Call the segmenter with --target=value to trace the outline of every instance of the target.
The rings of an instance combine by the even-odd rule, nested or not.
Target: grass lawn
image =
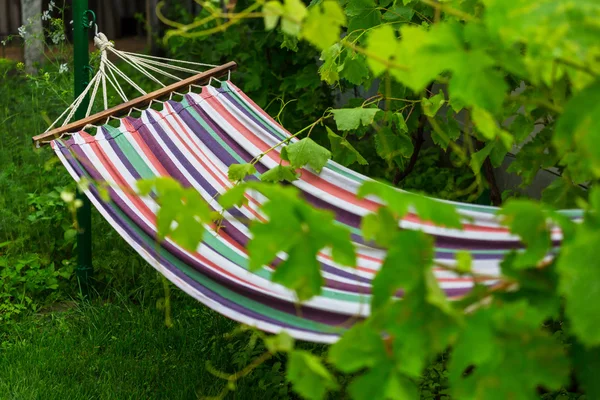
[[[217,396],[227,383],[210,373],[206,367],[207,360],[219,371],[232,373],[240,370],[264,351],[261,340],[254,342],[248,332],[230,335],[236,328],[236,324],[201,306],[190,298],[176,299],[173,309],[174,328],[167,328],[164,324],[163,314],[154,307],[135,305],[124,299],[119,302],[70,305],[67,310],[39,314],[0,329],[0,399],[120,399],[194,399],[205,396]],[[237,389],[226,397],[233,399],[267,399],[290,398],[289,389],[284,380],[284,359],[271,359],[252,373],[239,381]]]

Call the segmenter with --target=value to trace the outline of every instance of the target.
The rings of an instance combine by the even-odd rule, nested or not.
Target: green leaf
[[[462,45],[459,39],[458,26],[453,24],[441,22],[428,30],[422,26],[402,25],[400,29],[400,35],[402,39],[396,46],[394,41],[388,41],[380,45],[389,47],[389,55],[394,56],[393,63],[389,69],[391,76],[417,93],[422,91],[442,72],[453,68],[462,49]],[[386,69],[380,64],[379,74]]]
[[[292,166],[279,165],[263,173],[260,177],[261,181],[268,182],[277,182],[286,181],[291,182],[298,179],[299,175]]]
[[[301,0],[284,0],[283,9],[283,14],[281,20],[281,28],[283,32],[289,35],[294,36],[298,36],[300,33],[301,25],[303,21],[307,14],[306,6],[302,2]]]
[[[361,229],[365,240],[375,240],[376,243],[386,248],[390,246],[395,235],[399,228],[398,226],[398,222],[394,217],[390,210],[386,207],[380,207],[375,214],[368,214],[361,219]]]
[[[557,269],[560,276],[559,290],[566,300],[565,310],[571,326],[571,331],[581,343],[587,346],[600,346],[600,323],[597,317],[600,312],[600,304],[597,300],[600,295],[600,270],[597,266],[598,250],[600,246],[600,225],[595,217],[588,214],[583,224],[577,225],[575,237],[563,245],[557,263]]]
[[[402,113],[398,112],[397,112],[393,114],[394,127],[395,126],[398,130],[399,132],[404,133],[408,133],[409,130],[404,117]]]
[[[305,238],[294,240],[294,245],[287,248],[288,258],[278,265],[272,277],[273,282],[279,283],[295,291],[299,300],[302,301],[309,299],[314,296],[320,294],[323,281],[320,269],[320,264],[316,259],[316,254],[319,249]],[[256,243],[252,248],[256,254]]]
[[[331,110],[338,129],[344,131],[357,129],[360,126],[367,126],[372,123],[377,113],[381,111],[379,108],[368,108],[356,107],[358,108],[340,109]]]
[[[341,45],[337,43],[322,52],[320,58],[324,62],[319,69],[321,79],[329,84],[333,84],[339,80],[339,70],[342,68],[339,64],[339,58],[341,50]]]
[[[326,0],[317,5],[310,7],[302,29],[302,36],[309,42],[319,49],[323,50],[328,48],[340,39],[341,27],[346,25],[346,18],[342,10],[337,1]]]
[[[511,233],[518,235],[526,246],[525,252],[519,252],[514,262],[515,268],[535,268],[540,261],[547,255],[550,249],[551,242],[546,213],[542,207],[532,201],[522,200],[509,200],[500,211],[499,214],[503,217],[502,223],[510,228]]]
[[[365,30],[378,26],[381,22],[381,12],[376,8],[374,9],[366,9],[359,14],[355,16],[350,17],[348,21],[348,27],[347,31],[350,32]]]
[[[574,156],[572,163],[567,159],[566,163],[576,168],[592,173],[595,178],[600,177],[600,141],[600,107],[600,80],[589,86],[575,95],[568,101],[563,113],[558,119],[553,139],[554,146],[563,154],[571,151]]]
[[[587,196],[584,190],[565,177],[562,177],[555,180],[547,187],[542,191],[542,201],[555,207],[558,209],[564,209],[575,208],[577,205],[577,200],[585,198]]]
[[[568,379],[569,365],[562,346],[540,327],[545,316],[528,306],[526,301],[514,303],[506,303],[468,315],[466,328],[462,331],[454,347],[449,368],[449,376],[453,397],[468,400],[484,399],[489,400],[521,399],[528,400],[538,399],[537,388],[541,386],[547,389],[556,390]],[[467,374],[466,369],[473,370]]]
[[[474,107],[472,111],[471,116],[474,124],[478,130],[486,139],[491,140],[495,139],[499,132],[499,128],[496,121],[493,116],[493,115],[484,109],[478,107]]]
[[[246,197],[245,198],[245,193],[247,186],[243,184],[238,184],[231,188],[226,192],[220,195],[218,199],[219,204],[224,208],[228,209],[236,205],[240,206],[248,201]]]
[[[331,152],[325,148],[319,145],[311,139],[307,137],[295,143],[288,145],[286,148],[287,155],[292,166],[298,168],[308,165],[318,173],[320,173],[323,168],[331,157]]]
[[[340,340],[330,347],[328,354],[328,361],[336,367],[340,371],[344,373],[352,373],[357,372],[364,368],[372,368],[386,359],[387,355],[381,334],[365,323],[359,323],[354,325],[351,329],[344,333]]]
[[[482,167],[485,161],[488,157],[496,144],[495,142],[488,142],[484,148],[471,155],[470,167],[473,170],[475,174],[479,174]]]
[[[429,267],[433,260],[433,243],[431,238],[423,233],[418,231],[407,231],[399,231],[394,238],[394,244],[389,250],[380,270],[373,280],[373,287],[372,308],[375,310],[383,306],[391,297],[395,293],[401,288],[406,291],[410,291],[423,280],[423,270]]]
[[[413,17],[415,12],[414,8],[396,4],[392,5],[394,6],[388,8],[388,10],[384,13],[383,18],[387,21],[397,21],[410,22]]]
[[[319,293],[322,285],[321,266],[317,259],[317,254],[321,249],[330,248],[333,260],[341,265],[356,266],[355,250],[350,239],[350,233],[346,228],[336,224],[332,213],[313,208],[300,199],[296,188],[257,182],[253,182],[251,187],[259,191],[269,199],[261,209],[267,218],[267,222],[253,221],[250,227],[252,238],[247,246],[249,258],[249,269],[255,270],[274,261],[280,252],[288,253],[286,258],[277,265],[272,279],[295,291],[301,302]]]
[[[201,240],[204,230],[203,223],[212,223],[212,214],[207,204],[194,188],[183,188],[175,179],[162,177],[138,182],[138,188],[141,193],[155,192],[160,206],[156,216],[157,236],[161,240],[170,235],[173,240],[187,250],[194,251]]]
[[[368,163],[360,153],[344,138],[336,134],[328,127],[325,127],[328,133],[328,137],[330,141],[333,159],[345,166],[348,166],[356,162],[362,165],[367,165]]]
[[[470,252],[463,250],[461,250],[456,253],[457,269],[459,273],[467,274],[472,271],[472,257]]]
[[[445,95],[441,89],[438,94],[428,98],[421,98],[421,102],[424,112],[424,114],[430,117],[435,117],[440,108],[444,105],[445,101]]]
[[[266,30],[271,30],[276,27],[280,17],[283,13],[283,6],[280,2],[275,0],[272,0],[265,3],[263,7],[264,21]]]
[[[577,342],[572,346],[573,350],[573,365],[578,380],[585,391],[587,398],[593,399],[600,398],[600,381],[597,374],[598,370],[600,370],[600,347],[587,348]]]
[[[280,352],[290,352],[294,349],[295,341],[287,332],[283,331],[279,333],[279,334],[267,337],[264,340],[265,345],[269,352],[273,354]]]
[[[416,194],[406,192],[398,190],[389,185],[374,181],[367,181],[360,187],[357,196],[364,197],[370,194],[374,194],[387,203],[387,206],[396,214],[398,218],[402,218],[408,211],[410,207],[414,207],[420,218],[426,221],[430,221],[437,225],[451,228],[462,229],[459,215],[453,205]]]
[[[387,64],[381,61],[389,62],[394,56],[396,52],[396,34],[393,28],[389,25],[382,25],[371,30],[368,34],[366,43],[366,47],[369,54],[376,54],[378,57],[367,57],[367,62],[374,76],[377,77],[389,68]]]
[[[369,370],[368,372],[357,378],[349,385],[348,390],[353,400],[364,400],[383,399],[406,400],[419,398],[418,390],[415,384],[406,377],[398,373],[390,362],[384,362]]]
[[[466,105],[481,108],[489,111],[495,113],[499,111],[505,98],[508,87],[504,80],[503,74],[497,71],[492,68],[493,60],[482,51],[473,51],[471,52],[464,52],[460,57],[455,59],[455,63],[452,69],[453,74],[448,87],[450,97],[459,100]]]
[[[381,127],[375,136],[375,147],[378,155],[389,163],[397,157],[409,158],[414,153],[414,146],[410,137],[404,134],[396,134],[388,127]]]
[[[228,177],[231,181],[235,182],[244,180],[246,176],[255,174],[256,170],[253,164],[246,163],[244,164],[231,164],[228,171]]]
[[[341,73],[341,77],[347,80],[351,83],[355,85],[360,85],[364,83],[369,77],[369,70],[366,64],[365,57],[358,55],[354,57],[347,56],[342,67]]]
[[[334,390],[338,388],[338,385],[331,373],[328,371],[319,358],[306,351],[298,350],[290,352],[287,367],[287,378],[292,384],[294,391],[307,399],[316,400],[323,399],[329,390]]]
[[[357,16],[367,11],[376,9],[377,6],[374,0],[348,0],[348,1],[344,9],[345,13],[350,17]]]

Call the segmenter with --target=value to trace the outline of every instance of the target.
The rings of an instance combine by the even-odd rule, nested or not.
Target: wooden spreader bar
[[[232,61],[204,72],[175,83],[106,110],[100,112],[85,118],[36,136],[32,137],[34,144],[44,145],[44,142],[50,140],[68,132],[74,132],[80,130],[88,124],[94,124],[105,120],[111,116],[117,116],[125,114],[134,107],[139,108],[143,107],[149,104],[152,100],[167,96],[172,92],[187,88],[193,84],[201,84],[206,82],[212,77],[217,78],[225,75],[230,71],[237,69],[237,63]]]

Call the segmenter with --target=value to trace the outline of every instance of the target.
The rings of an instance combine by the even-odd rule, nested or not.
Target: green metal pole
[[[84,90],[89,82],[89,56],[88,29],[90,25],[88,19],[88,0],[73,0],[73,41],[74,63],[74,91],[75,97],[79,96]],[[90,279],[93,273],[92,260],[91,204],[89,199],[79,189],[76,196],[82,203],[81,207],[77,209],[78,233],[77,238],[78,262],[76,270],[76,274],[83,296],[86,297],[90,295]],[[90,99],[86,97],[77,110],[75,114],[76,119],[84,118]]]

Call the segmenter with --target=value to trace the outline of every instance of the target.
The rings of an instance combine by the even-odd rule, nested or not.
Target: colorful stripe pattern
[[[306,167],[295,185],[314,206],[333,210],[338,222],[350,228],[359,255],[356,269],[336,265],[325,250],[319,256],[325,281],[322,294],[298,306],[292,291],[270,281],[273,265],[254,273],[249,272],[245,247],[249,239],[247,219],[257,217],[260,204],[266,200],[258,194],[249,193],[247,205],[224,212],[228,223],[218,234],[208,230],[196,252],[188,252],[169,239],[156,246],[156,202],[151,198],[133,195],[136,180],[169,175],[186,187],[194,187],[215,210],[222,210],[214,199],[233,186],[226,176],[230,164],[247,162],[290,135],[231,82],[224,82],[220,88],[205,86],[200,94],[190,93],[181,102],[167,101],[162,111],[145,110],[139,118],[123,117],[118,128],[103,125],[93,137],[83,131],[74,134],[67,140],[54,140],[52,147],[75,180],[84,178],[111,183],[110,201],[103,200],[95,186],[91,184],[86,193],[98,210],[130,245],[152,265],[180,288],[207,306],[232,319],[272,333],[285,330],[297,339],[332,343],[353,323],[369,314],[371,282],[386,253],[364,241],[359,228],[363,216],[376,210],[381,204],[376,198],[358,199],[355,192],[368,178],[331,161],[319,175]],[[465,222],[464,230],[444,229],[421,221],[413,214],[408,216],[400,223],[403,228],[424,230],[435,238],[437,262],[453,265],[456,251],[467,249],[473,253],[475,270],[486,275],[499,276],[499,262],[507,252],[520,246],[519,240],[497,223],[494,207],[455,203]],[[449,298],[456,299],[468,292],[473,284],[471,279],[457,276],[445,270],[435,270],[436,276]],[[259,174],[279,164],[281,154],[273,150],[256,165]],[[580,217],[579,211],[563,211],[575,220]],[[554,240],[560,241],[560,232],[554,232]]]

